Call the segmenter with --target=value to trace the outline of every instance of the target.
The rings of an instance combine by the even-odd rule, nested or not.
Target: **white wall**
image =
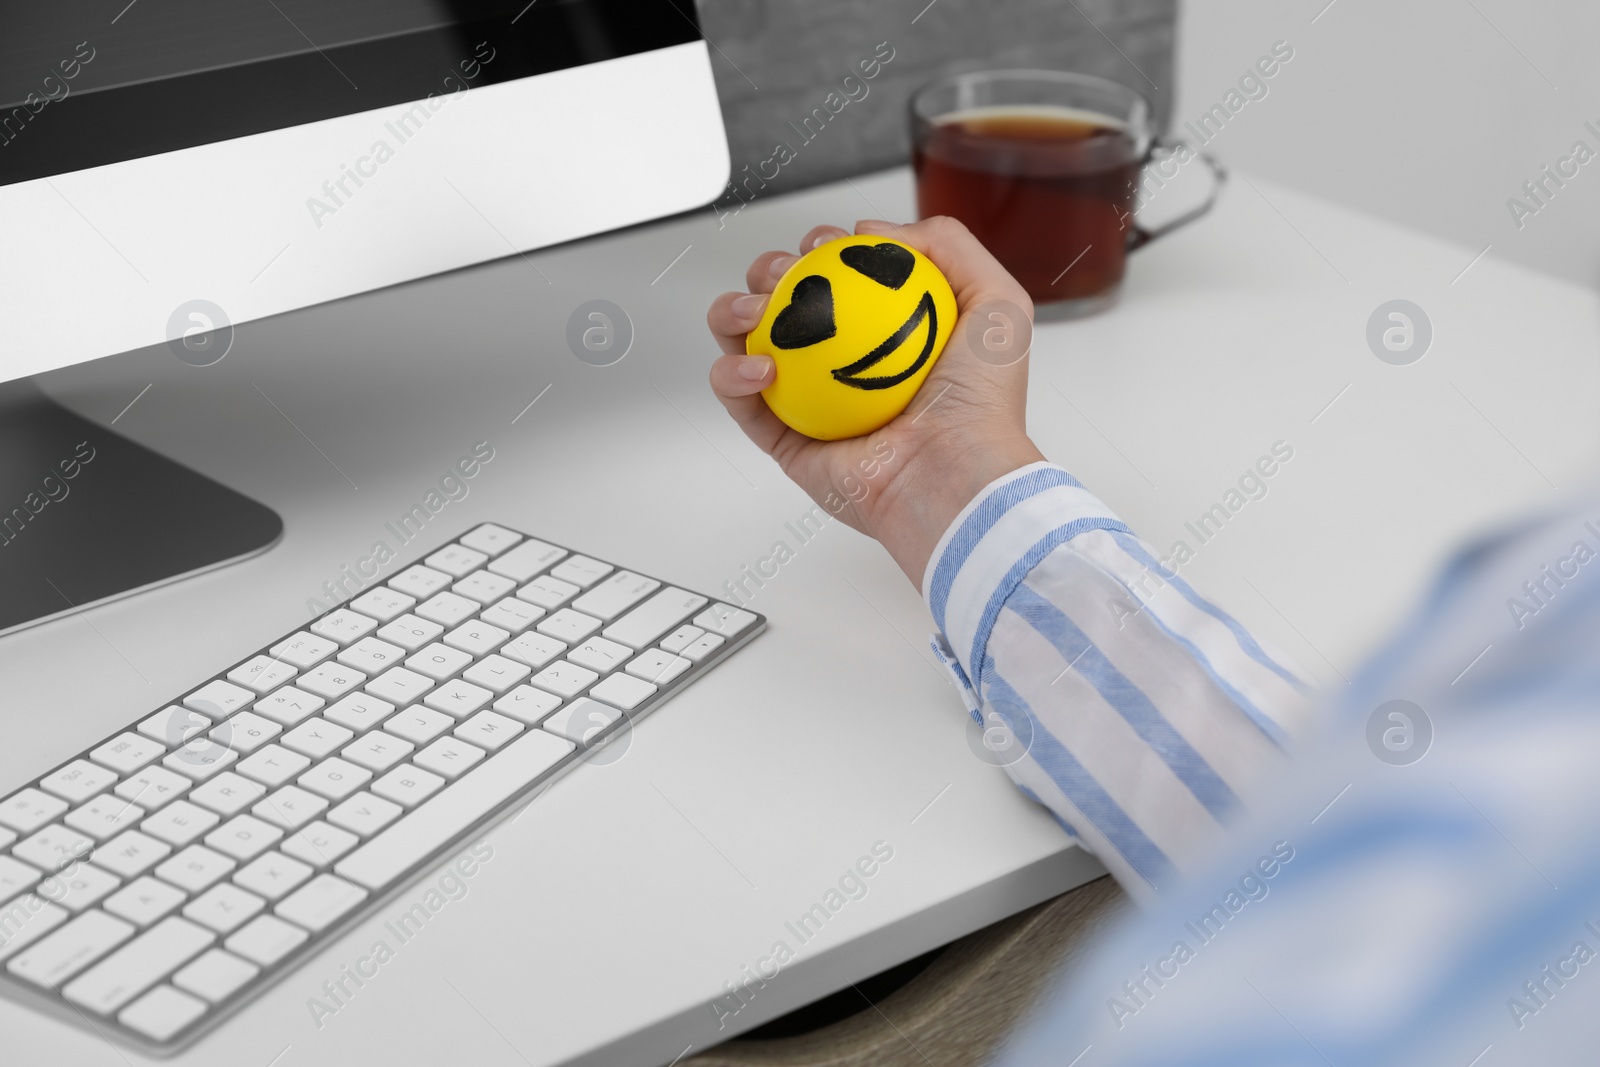
[[[1584,128],[1587,120],[1600,132],[1600,5],[1590,0],[1334,0],[1189,0],[1180,5],[1174,133],[1223,98],[1255,61],[1281,39],[1293,45],[1295,57],[1267,82],[1268,96],[1245,104],[1207,149],[1230,165],[1457,241],[1590,286],[1600,285],[1600,133]],[[1598,155],[1519,228],[1506,204],[1525,183],[1570,154],[1579,139]],[[1236,186],[1231,195],[1248,195],[1248,187]]]

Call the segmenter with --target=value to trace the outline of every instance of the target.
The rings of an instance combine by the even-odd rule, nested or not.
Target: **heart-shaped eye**
[[[885,242],[874,245],[852,245],[841,250],[840,258],[843,263],[860,273],[886,287],[897,290],[904,284],[914,270],[916,263],[914,255],[907,249],[897,244]]]
[[[801,279],[794,287],[790,304],[782,309],[774,319],[770,332],[771,340],[776,347],[787,350],[806,347],[835,336],[836,330],[833,298],[829,279],[819,275],[811,275]]]

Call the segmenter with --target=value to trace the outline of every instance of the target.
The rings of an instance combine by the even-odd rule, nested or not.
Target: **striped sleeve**
[[[1307,708],[1305,685],[1232,618],[1197,593],[1064,469],[1040,462],[992,482],[952,523],[930,559],[922,590],[941,634],[934,643],[987,736],[1006,737],[997,759],[1026,794],[1042,804],[1132,892],[1146,899],[1175,883],[1220,839],[1222,829],[1264,773],[1282,762],[1289,739],[1301,730]]]

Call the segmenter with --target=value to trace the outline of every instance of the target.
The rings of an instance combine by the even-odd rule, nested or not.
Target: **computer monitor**
[[[690,209],[712,201],[726,186],[730,159],[708,53],[691,0],[134,0],[126,4],[58,0],[0,8],[0,423],[0,633],[262,551],[282,533],[271,510],[49,402],[25,379],[50,369],[162,342],[191,364],[218,359],[242,322]]]

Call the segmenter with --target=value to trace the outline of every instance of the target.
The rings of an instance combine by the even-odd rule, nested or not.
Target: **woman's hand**
[[[755,444],[767,452],[812,499],[852,527],[880,541],[919,590],[932,551],[951,522],[988,482],[1042,457],[1024,430],[1028,353],[1033,305],[1023,289],[961,223],[945,216],[902,225],[867,219],[856,223],[856,233],[893,237],[923,252],[941,269],[953,288],[960,313],[948,343],[907,410],[879,431],[853,439],[820,442],[786,426],[768,407],[760,392],[772,382],[775,364],[769,356],[745,356],[745,335],[760,321],[773,288],[797,256],[775,251],[758,256],[746,273],[750,293],[726,293],[714,300],[707,321],[724,354],[712,366],[710,379],[713,391]],[[801,241],[802,253],[848,233],[833,226],[818,226]]]

